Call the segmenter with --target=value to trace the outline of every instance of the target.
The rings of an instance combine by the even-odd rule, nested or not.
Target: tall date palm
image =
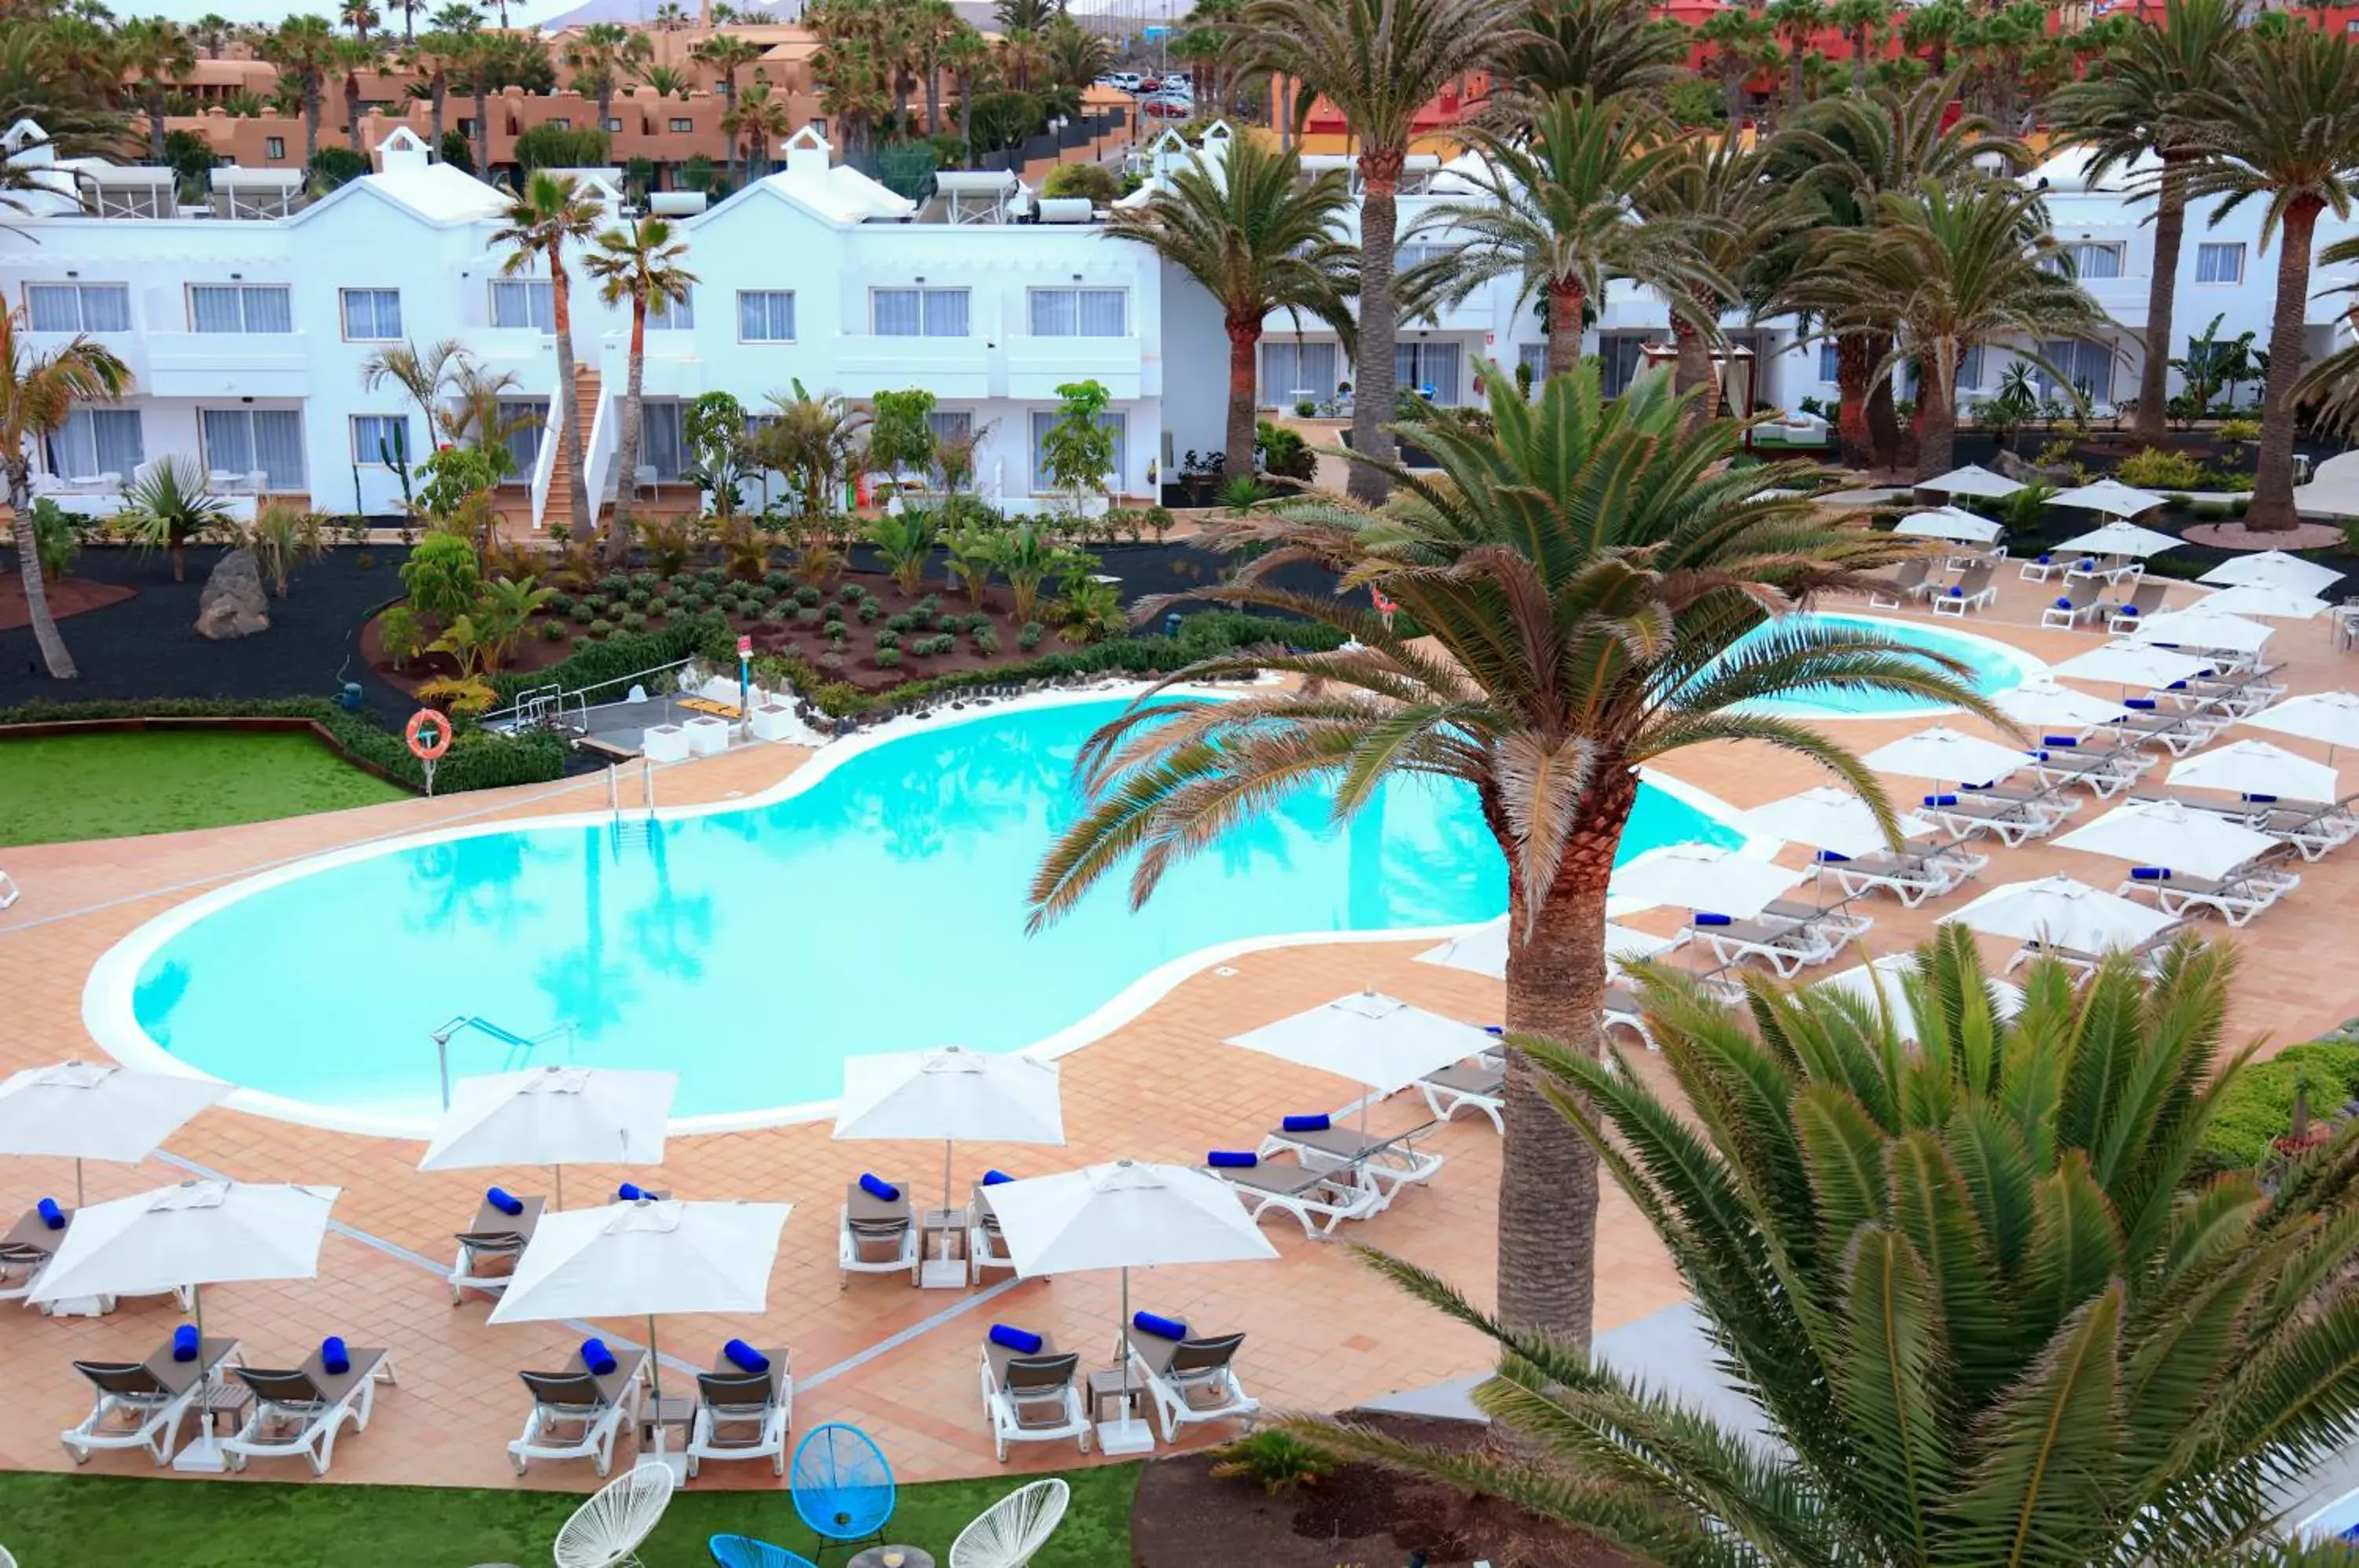
[[[12,536],[17,572],[36,642],[49,677],[60,680],[76,679],[79,671],[59,632],[42,579],[33,518],[32,446],[62,428],[77,402],[117,399],[131,389],[133,376],[113,351],[82,335],[48,353],[31,350],[21,339],[28,328],[21,312],[0,313],[0,474],[5,474],[12,517]]]
[[[510,251],[502,271],[510,275],[527,272],[537,263],[545,267],[551,285],[551,313],[557,361],[557,397],[564,414],[560,437],[569,471],[568,514],[572,536],[587,539],[595,522],[587,494],[583,458],[583,411],[580,403],[571,329],[571,277],[566,259],[567,247],[589,239],[602,212],[596,201],[578,189],[574,178],[536,171],[506,212],[503,227],[491,236],[491,245]]]
[[[689,247],[668,220],[648,215],[599,234],[584,261],[585,271],[601,281],[601,299],[610,306],[628,303],[631,323],[616,471],[622,495],[632,494],[640,450],[647,321],[651,310],[660,305],[668,309],[688,301],[697,278],[680,264]],[[630,547],[631,527],[626,508],[619,499],[603,548],[608,561],[619,561]]]
[[[1690,426],[1668,376],[1652,374],[1610,402],[1592,365],[1548,381],[1532,404],[1493,365],[1484,370],[1493,434],[1447,417],[1403,421],[1399,430],[1437,460],[1440,478],[1390,470],[1397,492],[1380,511],[1329,498],[1213,524],[1212,541],[1247,559],[1208,599],[1294,614],[1345,632],[1357,643],[1330,653],[1224,655],[1180,672],[1090,739],[1079,767],[1091,803],[1052,848],[1030,887],[1035,926],[1056,918],[1131,857],[1130,898],[1143,904],[1171,866],[1303,786],[1330,787],[1335,816],[1349,819],[1390,775],[1433,776],[1470,787],[1506,859],[1508,1028],[1593,1058],[1601,1049],[1605,891],[1645,763],[1704,741],[1756,741],[1799,754],[1837,773],[1888,815],[1875,776],[1827,733],[1742,704],[1804,688],[1915,693],[1986,712],[1955,667],[1850,625],[1777,620],[1777,613],[1908,552],[1905,539],[1833,526],[1796,493],[1811,482],[1796,463],[1729,469],[1743,427],[1724,419]],[[1509,1052],[1499,1206],[1499,1309],[1508,1322],[1587,1343],[1593,1299],[1597,1159],[1548,1103],[1528,1054]],[[1309,686],[1228,702],[1160,701],[1162,687],[1258,666],[1307,678]],[[1308,561],[1339,573],[1343,590],[1380,589],[1423,634],[1413,637],[1348,596],[1281,588],[1271,573]]]

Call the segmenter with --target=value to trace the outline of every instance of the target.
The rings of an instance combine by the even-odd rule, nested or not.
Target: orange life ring
[[[408,747],[419,760],[429,761],[438,759],[447,752],[451,745],[452,727],[450,720],[440,712],[429,708],[423,708],[415,713],[408,722],[405,734]],[[430,740],[420,737],[430,725],[435,733]]]

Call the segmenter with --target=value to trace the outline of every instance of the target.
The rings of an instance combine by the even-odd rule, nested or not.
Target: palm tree
[[[202,47],[208,59],[219,60],[226,45],[237,33],[236,26],[216,13],[206,13],[190,25],[190,32],[192,38]]]
[[[168,87],[186,79],[195,70],[195,52],[191,38],[178,24],[160,17],[136,19],[125,24],[116,35],[124,71],[136,78],[148,125],[150,161],[160,164],[166,160],[166,132],[167,93]]]
[[[812,397],[797,379],[790,393],[772,392],[768,399],[775,416],[756,431],[751,441],[752,456],[764,468],[782,474],[797,490],[804,517],[816,522],[839,511],[835,503],[860,463],[865,417],[846,408],[840,397]]]
[[[429,105],[429,147],[439,158],[445,126],[447,100],[452,73],[464,73],[472,43],[471,36],[437,27],[414,40],[404,51],[403,60],[408,68],[426,76]]]
[[[1515,20],[1511,47],[1502,60],[1494,91],[1479,111],[1481,122],[1503,132],[1526,122],[1531,105],[1562,93],[1579,93],[1596,99],[1626,93],[1654,98],[1672,83],[1687,77],[1688,38],[1684,28],[1659,21],[1616,0],[1529,0]]]
[[[995,21],[1003,34],[1018,30],[1037,32],[1046,27],[1054,17],[1063,12],[1059,0],[997,0],[995,9]]]
[[[381,70],[385,62],[379,42],[362,37],[334,40],[332,54],[333,64],[342,73],[349,146],[354,152],[366,153],[361,136],[362,91],[359,77],[362,71]]]
[[[167,551],[175,583],[185,581],[186,546],[223,527],[229,520],[229,505],[209,489],[206,471],[194,458],[172,453],[147,467],[124,488],[124,507],[114,519],[115,526],[144,550],[160,548]]]
[[[1453,779],[1473,790],[1507,863],[1507,1027],[1593,1057],[1601,1050],[1605,887],[1637,792],[1636,767],[1703,741],[1758,740],[1825,766],[1888,813],[1875,776],[1826,731],[1746,711],[1748,700],[1809,687],[1920,692],[1986,713],[1959,670],[1855,626],[1804,621],[1772,626],[1774,613],[1905,554],[1905,540],[1832,524],[1791,487],[1814,484],[1796,463],[1730,469],[1743,426],[1723,419],[1690,426],[1667,376],[1652,374],[1608,402],[1593,364],[1549,380],[1532,404],[1493,365],[1484,373],[1493,434],[1446,415],[1403,420],[1400,432],[1433,456],[1441,474],[1411,481],[1380,511],[1331,497],[1208,524],[1208,539],[1247,562],[1206,598],[1297,614],[1356,639],[1335,653],[1224,655],[1171,677],[1087,743],[1079,775],[1093,799],[1034,876],[1034,925],[1061,915],[1136,849],[1130,899],[1144,903],[1169,866],[1300,787],[1330,781],[1338,819],[1364,809],[1377,783],[1398,773]],[[1508,1056],[1499,1206],[1499,1310],[1507,1322],[1588,1343],[1593,1293],[1597,1160],[1544,1099],[1532,1061],[1518,1050]],[[1297,673],[1310,684],[1217,703],[1164,697],[1160,687],[1251,667]],[[1307,559],[1393,598],[1405,619],[1399,630],[1351,597],[1279,588],[1266,574]]]
[[[414,342],[388,345],[370,353],[359,368],[364,390],[374,392],[388,380],[398,386],[421,410],[429,441],[443,420],[443,403],[447,388],[453,383],[460,368],[469,363],[469,356],[458,339],[440,340],[421,349]]]
[[[1964,0],[1929,0],[1928,4],[1910,7],[1902,21],[1903,46],[1913,53],[1922,50],[1933,77],[1947,77],[1951,67],[1950,51],[1971,25],[1973,17]]]
[[[575,358],[571,332],[570,275],[564,256],[568,244],[589,239],[602,213],[596,201],[578,190],[574,178],[535,171],[505,216],[505,226],[491,236],[491,245],[511,250],[502,272],[511,275],[528,271],[537,262],[545,266],[550,280],[558,382],[556,392],[564,412],[561,438],[569,471],[568,514],[572,536],[586,539],[593,527],[582,456],[583,419],[576,382]]]
[[[500,408],[520,386],[519,376],[513,371],[491,371],[462,354],[454,363],[448,378],[451,398],[439,416],[440,435],[454,441],[469,441],[486,450],[504,445],[510,433],[539,420],[529,417],[501,417]]]
[[[719,74],[720,90],[725,104],[734,107],[737,93],[736,72],[759,58],[764,51],[757,46],[734,35],[716,33],[693,47],[690,57]]]
[[[926,95],[926,131],[930,136],[942,133],[941,78],[944,45],[964,26],[949,0],[916,0],[913,18],[914,40],[918,64],[923,77]]]
[[[636,70],[640,81],[647,85],[657,98],[673,97],[685,99],[690,90],[691,82],[687,73],[675,67],[668,65],[650,65],[642,63]]]
[[[456,35],[473,34],[481,29],[482,17],[478,7],[462,0],[452,0],[432,13],[429,22],[437,30]]]
[[[626,65],[633,57],[633,41],[644,41],[645,35],[633,33],[615,23],[603,22],[591,25],[562,50],[561,62],[573,74],[570,84],[575,92],[591,93],[596,101],[599,125],[603,130],[611,115],[612,100]]]
[[[1860,94],[1865,91],[1872,62],[1871,54],[1876,35],[1891,24],[1894,0],[1835,0],[1827,14],[1827,21],[1845,38],[1850,50],[1850,92]]]
[[[1649,223],[1667,224],[1700,265],[1698,275],[1687,283],[1692,311],[1672,311],[1670,324],[1678,352],[1674,384],[1680,393],[1701,393],[1692,409],[1696,418],[1718,414],[1722,381],[1714,373],[1711,343],[1700,323],[1715,323],[1737,302],[1742,278],[1798,208],[1788,191],[1764,178],[1768,164],[1761,151],[1744,147],[1734,122],[1720,138],[1690,136],[1674,142],[1677,152],[1637,197],[1637,209]]]
[[[1755,72],[1778,60],[1775,30],[1758,6],[1731,5],[1714,13],[1696,28],[1696,37],[1706,45],[1720,78],[1729,128],[1734,132],[1743,122],[1745,82]]]
[[[1875,203],[1874,226],[1836,230],[1828,236],[1821,269],[1793,295],[1796,302],[1822,314],[1838,334],[1857,326],[1873,332],[1897,321],[1900,341],[1873,374],[1888,379],[1908,358],[1918,364],[1919,478],[1930,478],[1953,467],[1956,377],[1967,354],[1978,346],[2004,342],[2061,385],[2071,382],[2036,345],[2061,339],[2094,340],[2111,319],[2071,275],[2067,255],[2052,235],[2043,201],[2011,181],[1978,180],[1955,190],[1929,179],[1911,192],[1885,192]]]
[[[327,19],[315,16],[299,16],[287,18],[272,32],[256,42],[258,56],[277,66],[283,76],[291,78],[301,97],[305,123],[305,163],[308,168],[318,152],[324,77],[334,59],[338,39]]]
[[[2188,176],[2201,151],[2192,142],[2190,115],[2222,88],[2222,74],[2236,43],[2244,14],[2235,0],[2168,0],[2161,25],[2130,27],[2087,79],[2064,85],[2049,99],[2049,112],[2070,138],[2090,148],[2091,179],[2153,156],[2161,165],[2158,180],[2137,179],[2139,194],[2154,199],[2154,244],[2138,397],[2131,429],[2142,439],[2158,442],[2166,433],[2177,278],[2183,240]]]
[[[503,70],[503,35],[473,30],[451,35],[458,40],[453,71],[472,96],[474,114],[476,166],[479,176],[488,180],[491,172],[488,98]]]
[[[1547,303],[1547,373],[1567,375],[1580,360],[1585,312],[1613,278],[1632,278],[1665,295],[1676,315],[1690,314],[1697,289],[1723,295],[1734,289],[1703,267],[1680,224],[1667,221],[1640,224],[1635,210],[1645,191],[1682,157],[1678,140],[1662,135],[1660,118],[1628,95],[1595,101],[1566,92],[1534,105],[1529,139],[1481,128],[1473,133],[1482,164],[1463,177],[1483,192],[1476,200],[1439,203],[1419,219],[1412,233],[1431,229],[1467,236],[1464,245],[1414,269],[1402,279],[1403,314],[1415,314],[1437,299],[1458,303],[1496,277],[1516,276],[1524,297]],[[1716,313],[1701,330],[1717,333]]]
[[[992,49],[987,39],[975,28],[962,24],[945,39],[940,48],[940,63],[951,75],[959,104],[958,136],[972,161],[971,111],[978,80],[990,62]]]
[[[1968,931],[1951,927],[1875,1004],[1836,991],[1753,984],[1749,1018],[1665,972],[1642,978],[1643,1005],[1678,1093],[1545,1041],[1530,1043],[1559,1105],[1659,1236],[1706,1321],[1714,1365],[1756,1421],[1734,1425],[1591,1359],[1583,1347],[1495,1322],[1425,1270],[1375,1254],[1380,1271],[1500,1345],[1502,1376],[1475,1392],[1516,1463],[1408,1448],[1366,1432],[1310,1426],[1321,1443],[1495,1495],[1583,1529],[1649,1564],[1908,1568],[1954,1564],[2262,1567],[2350,1561],[2288,1550],[2280,1540],[2278,1478],[2303,1475],[2346,1440],[2359,1387],[2351,1349],[2359,1317],[2348,1283],[2359,1236],[2349,1217],[2359,1165],[2359,1123],[2264,1183],[2251,1171],[2200,1180],[2190,1157],[2251,1053],[2221,1045],[2233,951],[2191,941],[2169,953],[2156,980],[2117,955],[2079,994],[2053,960],[2030,970],[2021,1012],[2003,1019]]]
[[[585,271],[602,282],[601,298],[609,307],[627,302],[631,317],[625,393],[618,446],[617,473],[623,495],[630,495],[639,456],[646,325],[650,308],[686,302],[697,278],[679,264],[689,248],[669,222],[657,217],[645,217],[599,234],[584,262]],[[603,549],[608,561],[619,561],[630,546],[630,521],[619,501]]]
[[[1105,232],[1109,236],[1140,242],[1193,278],[1219,302],[1231,347],[1225,442],[1228,473],[1250,476],[1256,442],[1256,351],[1267,315],[1274,311],[1308,312],[1333,328],[1347,346],[1353,342],[1351,248],[1335,238],[1339,221],[1350,212],[1349,188],[1338,170],[1304,180],[1299,153],[1269,151],[1254,136],[1238,136],[1221,162],[1194,161],[1177,170],[1143,208],[1115,208]]]
[[[1508,37],[1513,0],[1250,0],[1235,27],[1235,64],[1249,74],[1291,79],[1299,89],[1324,98],[1341,113],[1359,145],[1361,281],[1352,440],[1353,450],[1378,459],[1392,453],[1392,439],[1382,428],[1393,417],[1395,390],[1397,196],[1417,116],[1449,83],[1488,64]],[[1366,505],[1382,501],[1387,470],[1380,463],[1353,467],[1351,494]]]
[[[365,43],[372,30],[382,19],[371,0],[340,0],[339,19],[353,31],[353,38]]]
[[[2296,527],[2291,460],[2297,414],[2293,396],[2305,359],[2304,327],[2317,221],[2325,212],[2349,217],[2359,176],[2359,55],[2345,35],[2295,27],[2270,38],[2245,36],[2229,58],[2215,91],[2204,94],[2190,139],[2201,156],[2189,169],[2189,198],[2220,197],[2212,223],[2256,196],[2264,201],[2261,248],[2277,241],[2278,263],[2255,491],[2244,524],[2256,532],[2280,531]]]
[[[1789,65],[1789,79],[1787,97],[1789,109],[1798,110],[1809,100],[1805,63],[1816,37],[1827,24],[1827,10],[1821,0],[1771,0],[1766,14],[1778,38],[1786,43]]]
[[[415,19],[418,13],[425,8],[423,0],[391,0],[392,7],[400,12],[403,23],[405,45],[415,41]]]
[[[770,172],[769,148],[772,136],[783,139],[793,131],[789,102],[775,95],[767,81],[756,81],[741,93],[734,106],[723,114],[720,125],[734,148],[743,143],[746,149],[742,166],[746,182],[765,177]]]
[[[16,562],[30,624],[47,671],[52,679],[71,680],[79,672],[59,632],[38,570],[31,479],[34,446],[60,430],[78,402],[118,400],[132,388],[131,372],[113,352],[82,334],[47,353],[30,351],[19,337],[29,329],[21,312],[0,314],[0,469],[6,476]]]

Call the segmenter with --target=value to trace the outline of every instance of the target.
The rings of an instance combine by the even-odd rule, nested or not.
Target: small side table
[[[1153,1430],[1147,1414],[1147,1391],[1143,1380],[1134,1375],[1126,1382],[1122,1368],[1091,1371],[1088,1379],[1088,1408],[1102,1453],[1118,1454],[1151,1452],[1154,1446]],[[1105,1420],[1104,1410],[1110,1400],[1115,1410],[1114,1420]]]
[[[915,1546],[887,1545],[865,1549],[850,1559],[847,1568],[886,1568],[889,1557],[898,1556],[899,1568],[935,1568],[935,1560],[929,1552]]]
[[[919,1286],[929,1289],[964,1289],[971,1283],[966,1255],[967,1216],[963,1209],[929,1208],[922,1211],[919,1221],[921,1261],[919,1274]]]
[[[666,1393],[659,1397],[649,1394],[643,1396],[638,1421],[642,1442],[652,1440],[658,1428],[679,1428],[684,1432],[692,1425],[697,1405],[695,1397]]]
[[[253,1389],[241,1381],[227,1380],[224,1368],[224,1380],[214,1384],[203,1392],[203,1419],[207,1425],[223,1434],[234,1433],[253,1401]]]

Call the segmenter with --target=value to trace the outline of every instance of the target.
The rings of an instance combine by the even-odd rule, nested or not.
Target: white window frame
[[[974,410],[971,408],[937,408],[929,409],[926,418],[936,441],[971,436],[974,429]]]
[[[364,425],[384,426],[397,433],[395,443],[399,460],[408,463],[415,455],[409,437],[408,416],[404,412],[386,413],[358,413],[349,416],[348,425],[353,462],[360,466],[387,470],[394,466],[379,457],[377,446],[374,441],[364,444],[363,430]]]
[[[546,336],[553,336],[555,332],[553,286],[549,278],[495,278],[488,280],[487,321],[494,330],[520,331],[536,331]],[[527,303],[526,321],[522,326],[501,322],[498,303],[504,288],[523,288]],[[533,321],[535,301],[544,299],[549,301],[547,324],[536,326]]]
[[[874,286],[869,290],[870,335],[924,338],[964,338],[973,335],[973,291],[970,287],[934,286],[913,284]],[[877,305],[886,295],[915,295],[918,299],[918,330],[915,333],[886,332],[882,327]],[[961,301],[963,331],[956,333],[932,331],[937,299],[947,300],[953,296]]]
[[[297,437],[294,451],[299,467],[290,483],[280,484],[281,476],[272,475],[268,481],[274,494],[309,494],[307,442],[309,437],[301,409],[233,408],[200,404],[197,409],[199,441],[204,464],[208,470],[228,469],[241,474],[252,470],[259,462],[258,443],[254,437],[254,421],[260,416],[286,416],[294,419]],[[210,441],[209,419],[213,416],[242,417],[247,423],[248,463],[242,466],[227,463],[213,452]]]
[[[1079,284],[1035,287],[1027,290],[1025,322],[1027,335],[1038,338],[1088,337],[1104,339],[1132,336],[1132,308],[1129,290],[1126,287]],[[1122,300],[1122,330],[1113,332],[1086,332],[1082,330],[1081,301],[1083,294],[1113,294]],[[1044,296],[1070,296],[1073,315],[1073,332],[1068,332],[1038,331],[1038,302]]]
[[[684,134],[692,133],[695,128],[695,123],[692,117],[669,117],[669,134]]]
[[[745,344],[793,344],[799,341],[799,319],[795,289],[740,289],[735,296],[735,328],[738,343]],[[749,298],[770,299],[779,297],[786,299],[787,335],[781,337],[770,336],[750,337],[745,335],[745,305]],[[766,318],[771,313],[766,306]]]
[[[184,284],[184,300],[189,331],[193,335],[291,335],[295,332],[290,284],[253,283],[226,281]],[[199,327],[195,301],[199,289],[234,291],[238,297],[239,325],[234,332],[212,332]],[[252,295],[271,293],[285,297],[288,324],[284,332],[254,329],[250,324]]]
[[[27,330],[90,333],[120,333],[134,331],[128,283],[83,282],[77,280],[27,281],[23,293]],[[45,328],[31,325],[35,293],[43,290],[67,291],[72,295],[75,325],[70,328]],[[87,295],[94,293],[120,295],[123,302],[123,327],[91,327]]]
[[[114,471],[126,480],[144,459],[144,423],[136,408],[78,407],[70,413],[65,422],[40,443],[46,471],[61,480]],[[129,466],[108,471],[97,452],[96,427],[101,417],[115,419],[130,419],[136,456]],[[91,464],[86,468],[71,461],[60,463],[61,448],[71,443],[75,433],[82,434],[91,447]]]
[[[266,158],[273,159],[281,159],[287,157],[285,137],[271,136],[266,138]]]
[[[2195,287],[2241,287],[2245,280],[2249,253],[2244,241],[2206,241],[2199,243],[2196,248],[2196,266]],[[2235,274],[2233,278],[2206,279],[2202,276],[2203,261],[2206,252],[2224,252],[2233,254],[2235,261]]]
[[[695,305],[693,288],[686,298],[675,300],[669,298],[659,297],[650,302],[646,324],[648,331],[683,332],[695,330]]]
[[[1060,417],[1060,410],[1052,407],[1027,409],[1027,482],[1029,495],[1038,497],[1057,497],[1068,494],[1062,490],[1038,487],[1045,480],[1041,457],[1041,441],[1047,429],[1050,429]],[[1125,482],[1128,453],[1127,410],[1108,408],[1097,417],[1102,426],[1110,426],[1115,432],[1114,464],[1098,477],[1107,492],[1122,494]]]
[[[402,342],[404,337],[401,321],[402,310],[400,290],[397,288],[347,288],[339,289],[339,323],[343,341],[375,343]],[[392,296],[396,324],[390,333],[380,331],[368,336],[354,335],[351,310],[353,298],[362,295],[373,296],[372,311],[381,314],[381,305],[373,301],[375,297]]]

